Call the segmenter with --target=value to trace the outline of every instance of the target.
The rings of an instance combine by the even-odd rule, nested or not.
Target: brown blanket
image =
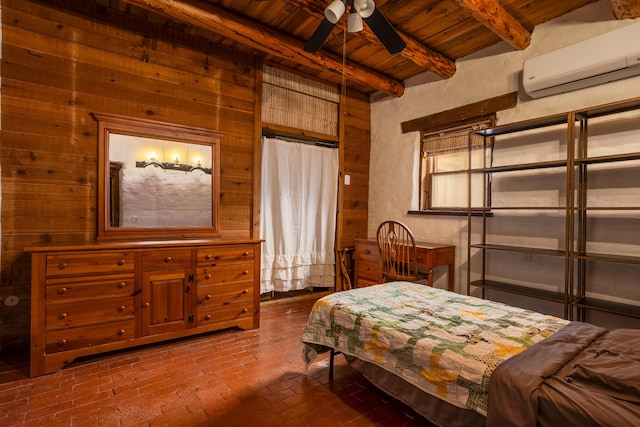
[[[487,427],[528,426],[636,426],[640,425],[640,329],[607,330],[590,324],[574,322],[536,345],[504,362],[495,369],[489,383],[489,402],[487,420]]]

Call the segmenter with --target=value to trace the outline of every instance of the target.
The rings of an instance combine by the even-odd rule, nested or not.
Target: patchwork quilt
[[[321,353],[333,348],[343,353],[377,365],[397,375],[413,385],[458,407],[474,410],[486,416],[489,378],[494,369],[502,362],[555,333],[570,322],[564,319],[494,302],[409,282],[393,282],[329,295],[317,301],[312,310],[302,336],[304,360],[307,366]]]

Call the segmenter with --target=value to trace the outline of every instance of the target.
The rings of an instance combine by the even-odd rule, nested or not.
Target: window
[[[464,128],[450,129],[422,134],[421,152],[420,211],[455,211],[466,210],[471,202],[471,208],[480,209],[485,204],[483,200],[483,174],[479,172],[469,175],[469,162],[472,170],[491,166],[492,152],[492,147],[488,146],[485,151],[483,138],[473,132],[488,127],[491,123],[485,122],[465,126]],[[473,190],[470,198],[469,191],[469,180]]]

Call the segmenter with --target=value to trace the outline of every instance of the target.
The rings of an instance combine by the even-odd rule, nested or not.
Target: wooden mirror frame
[[[132,118],[108,114],[94,113],[93,117],[98,121],[98,223],[97,240],[127,240],[160,239],[165,240],[205,238],[219,237],[220,163],[220,147],[221,133],[211,130],[143,119]],[[143,227],[112,227],[110,223],[110,199],[109,184],[111,177],[109,153],[109,138],[111,134],[119,134],[210,146],[212,149],[211,226]]]

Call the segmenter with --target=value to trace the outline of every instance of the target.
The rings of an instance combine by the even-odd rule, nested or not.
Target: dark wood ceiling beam
[[[406,48],[397,54],[411,61],[417,65],[444,78],[450,78],[455,74],[456,70],[455,62],[441,54],[434,51],[407,35],[401,32],[396,30],[406,43]],[[328,5],[329,0],[325,4],[316,0],[285,0],[286,2],[309,12],[310,14],[322,17],[324,16],[324,6]],[[352,34],[367,40],[372,43],[381,44],[379,40],[371,30],[365,28],[365,30]]]
[[[513,108],[517,105],[518,94],[517,91],[449,110],[422,117],[401,123],[402,133],[407,133],[417,131],[431,132],[443,130],[460,124],[464,124],[475,121],[479,118],[508,109]]]
[[[473,17],[517,50],[523,50],[530,44],[531,38],[531,34],[510,14],[495,0],[456,0],[456,2],[464,8],[470,11]]]
[[[341,57],[326,52],[310,53],[304,51],[304,43],[295,38],[234,14],[226,10],[201,1],[194,1],[187,3],[174,0],[120,0],[126,3],[134,5],[180,22],[186,23],[215,33],[258,50],[283,58],[294,61],[298,64],[321,70],[331,70],[339,74],[344,74],[345,78],[365,84],[372,88],[396,97],[402,96],[404,92],[404,87],[402,83],[382,75],[370,69],[357,64],[347,62],[344,67]]]
[[[613,9],[614,15],[618,20],[625,19],[631,19],[640,17],[640,2],[637,0],[609,0],[610,3]]]

